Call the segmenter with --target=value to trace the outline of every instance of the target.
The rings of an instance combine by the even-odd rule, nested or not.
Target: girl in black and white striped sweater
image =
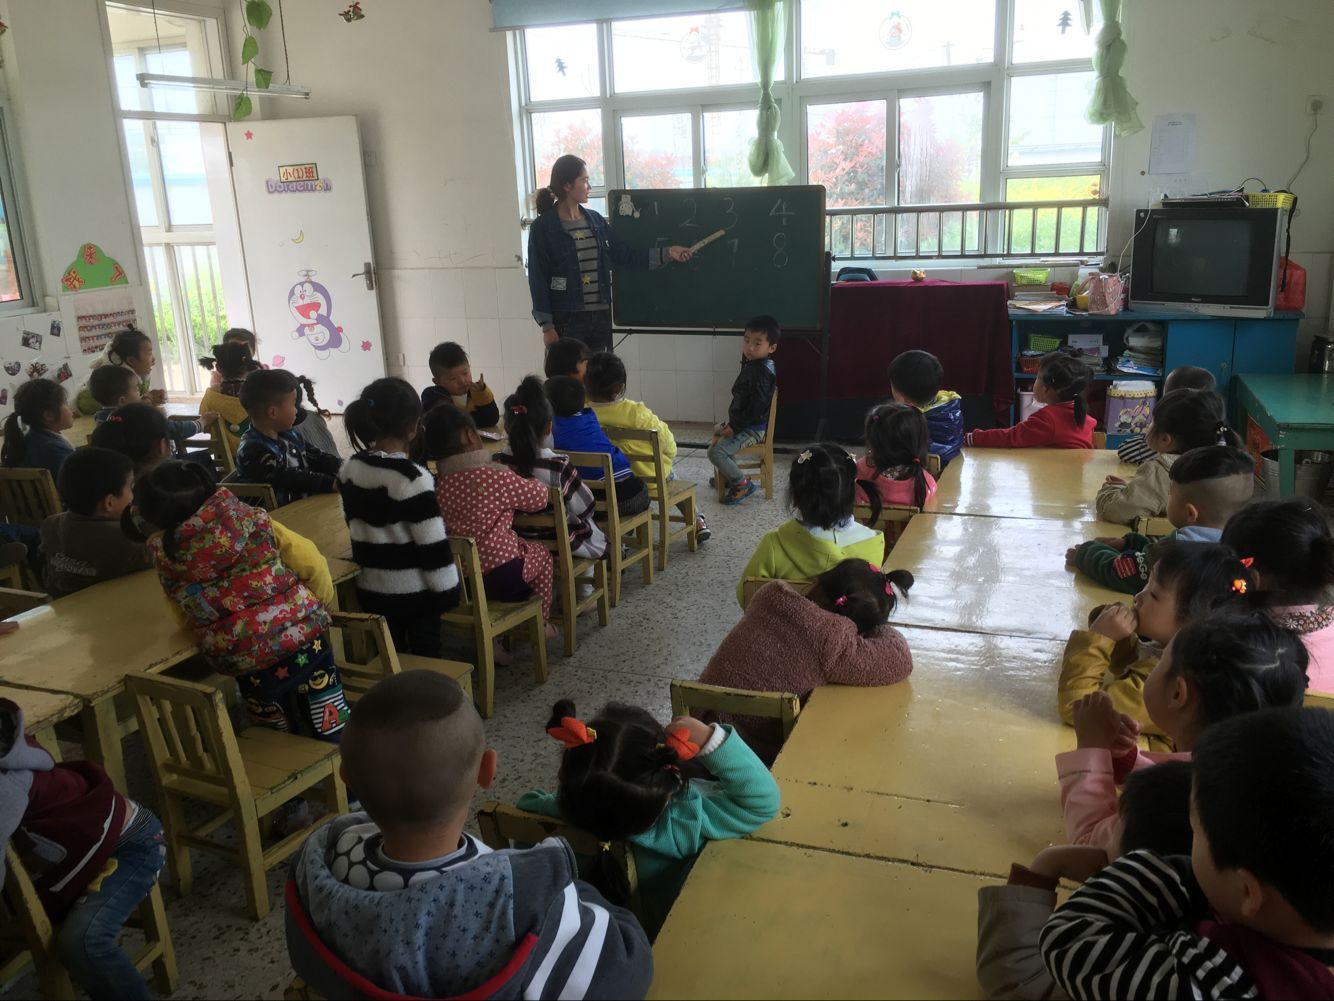
[[[459,603],[459,579],[434,491],[434,479],[428,470],[409,459],[407,450],[418,430],[422,412],[417,392],[402,378],[380,378],[369,385],[345,410],[345,424],[356,453],[342,465],[338,478],[344,513],[352,537],[353,559],[362,568],[356,583],[362,610],[386,616],[397,651],[438,658],[442,655],[440,614]]]

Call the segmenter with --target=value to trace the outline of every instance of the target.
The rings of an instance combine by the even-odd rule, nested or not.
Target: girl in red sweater
[[[1088,415],[1084,394],[1092,376],[1092,370],[1079,358],[1059,352],[1052,352],[1043,356],[1033,388],[1034,401],[1046,405],[1012,428],[972,431],[964,437],[967,446],[1013,448],[1042,447],[1092,449],[1092,435],[1097,421]]]
[[[739,621],[721,643],[699,679],[708,684],[759,691],[796,692],[804,701],[816,687],[827,684],[881,686],[900,681],[912,672],[912,658],[905,638],[887,622],[900,594],[905,597],[914,580],[906,569],[882,573],[877,565],[849,558],[818,577],[809,595],[800,594],[784,581],[773,581],[756,592]],[[772,764],[784,740],[777,720],[746,716],[719,715],[715,722],[732,723],[764,763]]]

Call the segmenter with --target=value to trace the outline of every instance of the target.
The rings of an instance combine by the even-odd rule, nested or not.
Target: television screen
[[[1162,293],[1210,297],[1238,295],[1246,290],[1251,262],[1252,225],[1249,220],[1215,219],[1163,220],[1156,228],[1152,261],[1152,287]]]

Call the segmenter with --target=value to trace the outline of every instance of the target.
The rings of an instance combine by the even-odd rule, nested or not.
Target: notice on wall
[[[1150,175],[1189,173],[1194,169],[1196,142],[1196,117],[1194,113],[1176,113],[1155,116],[1152,127],[1148,171]]]
[[[128,288],[82,294],[74,298],[75,319],[81,354],[94,355],[102,351],[117,332],[131,325],[143,329],[139,321],[132,291]]]

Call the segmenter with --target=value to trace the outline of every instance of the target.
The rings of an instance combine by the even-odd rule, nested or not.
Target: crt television
[[[1280,251],[1286,212],[1276,208],[1259,208],[1192,206],[1136,210],[1130,298],[1132,307],[1190,311],[1210,315],[1241,317],[1266,317],[1273,313]]]

